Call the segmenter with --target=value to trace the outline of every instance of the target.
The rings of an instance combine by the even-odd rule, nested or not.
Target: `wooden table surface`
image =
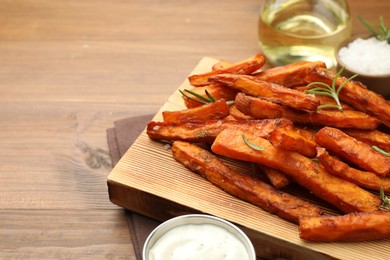
[[[124,210],[109,202],[106,179],[111,169],[106,138],[106,129],[113,126],[113,121],[127,117],[155,113],[203,56],[207,56],[237,61],[259,52],[256,27],[261,1],[256,0],[192,1],[167,0],[163,1],[141,0],[84,0],[0,0],[0,238],[0,259],[59,259],[131,259],[135,258]],[[365,30],[356,20],[356,15],[360,14],[369,20],[376,21],[381,13],[390,23],[390,0],[367,1],[350,1],[355,35]]]

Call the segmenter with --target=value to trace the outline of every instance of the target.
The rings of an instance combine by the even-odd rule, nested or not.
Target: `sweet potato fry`
[[[250,74],[256,71],[262,67],[265,63],[265,56],[261,54],[256,55],[243,61],[234,64],[224,69],[213,70],[209,72],[202,74],[192,75],[188,77],[189,81],[192,86],[202,86],[210,84],[209,77],[213,75],[224,74],[224,73],[233,74]]]
[[[267,184],[247,175],[241,174],[234,171],[226,165],[214,155],[207,151],[193,144],[180,141],[175,141],[172,146],[172,152],[175,159],[186,167],[199,174],[216,186],[234,196],[258,206],[265,210],[291,222],[298,223],[299,217],[304,216],[318,216],[322,213],[320,209],[312,204],[304,201],[286,193],[277,190]]]
[[[325,148],[317,148],[317,157],[322,166],[329,172],[342,178],[353,183],[357,184],[358,186],[378,191],[382,188],[386,192],[390,192],[390,178],[382,178],[371,172],[366,171],[362,171],[351,167],[347,164],[330,155]]]
[[[235,119],[231,114],[229,115],[222,120],[234,121],[237,121],[236,117]]]
[[[334,205],[345,213],[366,211],[369,212],[378,210],[381,201],[378,197],[352,183],[351,183],[329,173],[317,163],[299,153],[287,151],[273,146],[270,142],[263,138],[256,136],[256,132],[250,129],[243,131],[237,131],[226,129],[221,132],[215,140],[211,148],[214,153],[230,158],[256,163],[280,170],[300,185],[311,191],[316,196]],[[259,151],[249,147],[243,139],[243,135],[253,144],[259,147],[264,149]]]
[[[341,216],[330,216],[308,217],[302,217],[299,221],[299,228],[300,238],[311,241],[318,242],[342,242],[363,241],[376,240],[390,238],[390,212],[380,211],[374,212],[367,212],[353,213]]]
[[[353,80],[346,83],[344,87],[339,94],[340,99],[345,102],[364,112],[377,118],[383,122],[387,127],[390,127],[390,103],[386,100],[380,95],[374,92],[369,90],[361,83]],[[306,78],[307,82],[313,82],[318,81],[323,82],[330,85],[336,73],[330,70],[318,67],[309,72]],[[337,86],[341,85],[346,79],[345,77],[339,77],[337,80]]]
[[[378,175],[384,177],[390,173],[390,158],[383,155],[373,149],[368,145],[348,135],[339,129],[334,128],[330,127],[324,127],[318,131],[315,137],[315,141],[321,146],[347,160],[351,162],[365,170],[373,172]]]
[[[256,119],[250,116],[246,115],[240,111],[239,111],[235,105],[236,104],[234,104],[230,106],[230,115],[237,120],[252,120]]]
[[[298,62],[282,66],[274,67],[260,72],[255,75],[258,79],[278,84],[286,87],[290,87],[302,85],[309,83],[305,79],[309,72],[315,68],[319,67],[320,68],[326,68],[326,64],[321,61],[312,62],[304,61],[302,62]]]
[[[320,126],[327,125],[340,128],[374,129],[378,126],[379,122],[377,119],[359,111],[355,111],[351,110],[345,111],[332,110],[332,111],[319,110],[315,113],[309,113],[302,111],[296,111],[283,106],[260,98],[248,96],[242,93],[237,93],[235,100],[235,106],[243,113],[257,119],[272,118],[285,118],[290,120],[295,123],[300,123]]]
[[[177,122],[158,122],[152,121],[148,123],[146,131],[149,137],[149,138],[157,140],[179,140],[191,142],[204,142],[209,143],[213,142],[218,134],[225,129],[233,129],[238,130],[248,128],[255,129],[258,135],[265,137],[271,132],[279,128],[288,128],[292,127],[292,123],[290,121],[283,119],[271,119],[269,120],[260,120],[238,121],[215,120],[203,121]]]
[[[291,151],[295,151],[309,157],[315,157],[317,152],[316,147],[318,146],[314,140],[314,134],[311,132],[303,129],[295,128],[285,129],[287,128],[279,128],[271,133],[268,138],[273,145],[280,148]]]
[[[225,60],[220,60],[220,61],[213,65],[212,68],[213,71],[218,70],[225,69],[233,65],[234,64],[230,62]]]
[[[206,90],[215,100],[223,99],[222,98],[228,101],[234,100],[235,96],[236,95],[238,91],[231,88],[225,87],[219,84],[214,84],[216,83],[201,87],[197,87],[190,90],[191,91],[197,94],[206,98],[209,96],[206,94]],[[182,96],[186,107],[188,108],[192,108],[197,107],[203,105],[201,104],[202,100],[199,98],[190,94],[191,93],[186,93],[187,95],[196,100],[199,100],[200,102],[195,101],[184,96]]]
[[[273,186],[278,189],[280,189],[287,186],[291,183],[290,178],[288,177],[282,172],[278,170],[264,166],[259,166],[264,174],[272,185]]]
[[[344,132],[349,135],[359,140],[372,146],[376,146],[386,151],[390,151],[390,135],[386,133],[382,132],[378,130],[369,130],[349,129],[345,129]]]
[[[298,110],[302,110],[311,112],[315,112],[317,108],[320,103],[313,95],[309,95],[302,92],[293,89],[287,88],[277,84],[264,81],[254,78],[256,77],[238,75],[226,74],[221,74],[210,77],[209,80],[214,82],[228,85],[228,86],[244,93],[248,95],[257,97],[261,97],[266,99]]]
[[[229,115],[229,107],[224,99],[220,99],[214,102],[205,104],[198,107],[185,109],[178,111],[162,111],[164,122],[176,122],[185,121],[204,120],[223,119]]]

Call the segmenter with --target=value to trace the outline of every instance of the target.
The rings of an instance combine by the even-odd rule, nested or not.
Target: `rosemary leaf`
[[[317,107],[317,109],[321,109],[332,108],[339,109],[339,106],[334,104],[323,104],[325,105],[321,105]]]
[[[311,158],[312,161],[316,163],[319,163],[319,159],[317,158]]]
[[[308,83],[308,87],[310,87],[314,85],[320,85],[325,87],[329,87],[329,85],[325,83],[321,82],[313,82],[309,84]],[[318,88],[314,88],[314,89],[323,90],[323,88],[319,87]],[[310,90],[312,90],[311,88]]]
[[[380,190],[380,197],[382,201],[382,206],[383,206],[388,209],[390,209],[390,198],[386,196],[384,191],[382,187]]]
[[[333,98],[333,97],[329,92],[322,88],[314,88],[312,89],[303,91],[308,94],[322,95],[327,96]]]
[[[386,41],[390,43],[390,29],[386,26],[382,15],[379,18],[379,30],[377,31],[371,23],[370,23],[360,16],[357,16],[360,21],[366,28],[371,34],[374,37],[380,41]]]
[[[206,104],[210,102],[207,102],[200,100],[194,98],[188,95],[181,90],[178,91],[185,97],[193,101],[198,102],[202,104]]]
[[[374,28],[372,24],[365,20],[364,18],[359,15],[358,17],[357,15],[358,18],[361,22],[372,35],[375,36],[377,35],[376,29]]]
[[[337,80],[342,73],[344,69],[344,67],[342,67],[339,71],[338,70],[336,74],[334,78],[333,76],[332,84],[331,87],[333,91],[335,91],[335,87],[336,87]]]
[[[216,101],[216,100],[206,89],[205,91],[205,95],[206,93],[207,97],[205,97],[197,93],[187,89],[183,89],[185,90],[183,91],[179,89],[179,92],[185,97],[193,101],[203,104],[212,103]],[[234,100],[230,100],[232,101],[226,101],[226,104],[229,106],[233,104],[234,104]],[[192,96],[191,96],[187,94],[191,94]],[[199,99],[196,99],[197,97]],[[194,97],[192,97],[193,95]],[[196,98],[194,98],[195,96]]]
[[[358,76],[358,74],[354,74],[341,84],[337,90],[337,96],[338,96],[341,90],[346,84],[347,83],[353,79]]]
[[[251,148],[258,151],[264,151],[264,148],[258,146],[252,143],[246,138],[244,134],[242,134],[242,137],[245,143]]]
[[[208,103],[214,102],[216,100],[214,99],[211,100],[210,98],[207,98],[199,94],[197,94],[197,93],[187,89],[184,89],[184,91],[204,101]],[[206,93],[208,93],[207,91]]]
[[[377,146],[372,146],[372,148],[383,155],[387,157],[390,157],[390,153],[383,150]]]
[[[212,95],[206,90],[205,91],[205,92],[207,96],[211,102],[215,102],[216,101]]]

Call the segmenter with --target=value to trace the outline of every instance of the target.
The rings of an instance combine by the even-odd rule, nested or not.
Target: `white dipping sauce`
[[[197,225],[193,224],[189,224],[176,227],[170,230],[161,237],[152,247],[149,252],[149,259],[152,260],[177,260],[208,260],[206,259],[214,260],[223,259],[230,260],[243,259],[250,259],[244,245],[241,241],[228,231],[221,227],[208,224],[201,224]]]

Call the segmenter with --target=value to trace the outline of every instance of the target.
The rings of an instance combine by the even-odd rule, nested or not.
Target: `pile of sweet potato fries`
[[[346,78],[330,69],[322,62],[303,62],[267,69],[262,69],[266,61],[262,53],[236,63],[222,61],[215,64],[207,73],[189,76],[191,89],[181,89],[186,109],[178,111],[163,111],[163,122],[150,121],[147,127],[147,134],[151,139],[172,142],[172,151],[174,159],[228,193],[257,206],[284,219],[298,224],[300,237],[305,240],[331,242],[338,241],[361,241],[390,238],[390,201],[386,194],[390,189],[390,102],[365,87],[362,83]],[[319,206],[281,190],[292,182],[304,188],[317,197],[331,204],[339,210],[340,214],[325,213]],[[256,164],[265,178],[249,176],[233,170],[223,161],[223,157]]]

